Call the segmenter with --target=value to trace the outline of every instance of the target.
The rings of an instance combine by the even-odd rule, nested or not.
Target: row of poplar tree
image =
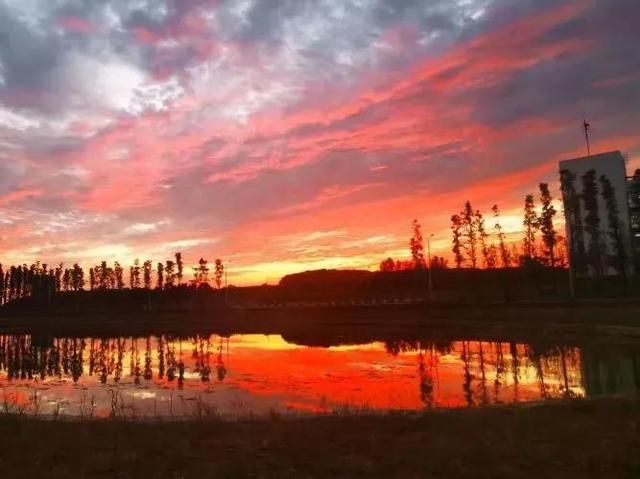
[[[81,265],[75,264],[69,268],[61,264],[54,268],[37,262],[29,266],[25,265],[11,266],[5,270],[0,263],[0,305],[18,299],[38,295],[49,295],[55,292],[84,290],[87,285],[90,290],[111,289],[119,290],[128,288],[133,289],[169,289],[180,286],[198,287],[209,284],[211,269],[207,260],[202,257],[193,268],[193,279],[184,283],[184,265],[181,253],[176,253],[174,259],[159,263],[154,267],[152,261],[148,260],[141,262],[137,258],[128,269],[128,285],[125,281],[125,268],[117,261],[110,265],[105,260],[88,269],[88,279]],[[213,266],[213,285],[221,289],[224,273],[224,262],[220,259],[215,259]]]
[[[483,268],[487,269],[519,267],[532,262],[551,267],[566,267],[568,261],[564,238],[557,234],[554,224],[554,218],[557,212],[547,183],[539,183],[540,214],[536,212],[535,198],[533,194],[526,195],[524,203],[523,226],[523,236],[521,245],[516,242],[509,242],[500,220],[500,211],[497,204],[492,207],[494,239],[486,227],[485,217],[478,209],[474,209],[470,201],[466,201],[461,212],[451,216],[452,244],[453,260],[456,268]],[[392,271],[426,268],[424,240],[418,220],[412,220],[412,235],[409,242],[411,261],[399,261],[388,258],[380,262],[380,271]],[[437,269],[448,269],[448,262],[444,257],[432,256],[430,267]]]
[[[527,194],[524,201],[523,218],[523,235],[521,243],[507,241],[507,236],[500,221],[500,210],[497,204],[492,207],[494,240],[486,229],[484,215],[467,201],[459,214],[452,215],[451,220],[453,260],[457,268],[465,267],[493,269],[499,267],[505,268],[522,266],[529,263],[534,262],[550,267],[563,267],[567,265],[566,251],[564,240],[555,230],[554,221],[557,212],[547,183],[539,183],[540,214],[536,210],[534,194]]]

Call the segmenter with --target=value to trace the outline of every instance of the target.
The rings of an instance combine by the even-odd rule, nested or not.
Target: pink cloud
[[[96,24],[86,19],[74,16],[66,16],[58,18],[57,23],[60,27],[68,31],[79,33],[88,34],[93,33],[99,30]]]
[[[13,203],[19,202],[19,201],[40,196],[44,193],[42,189],[34,188],[29,188],[25,189],[18,189],[0,196],[0,206],[7,206]]]

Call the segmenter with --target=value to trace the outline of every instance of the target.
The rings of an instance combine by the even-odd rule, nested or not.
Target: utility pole
[[[590,140],[589,135],[590,125],[587,121],[586,118],[583,123],[583,125],[585,136],[587,151],[587,156],[590,156]]]
[[[428,265],[428,297],[429,301],[433,301],[433,292],[432,269],[432,263],[430,249],[430,244],[431,238],[435,235],[431,234],[427,238],[427,244],[428,262],[427,267]]]

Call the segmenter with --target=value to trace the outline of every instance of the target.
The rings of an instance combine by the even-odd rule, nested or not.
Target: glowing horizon
[[[523,197],[547,181],[558,198],[557,161],[585,153],[581,122],[588,117],[592,127],[592,151],[620,150],[630,156],[629,171],[640,167],[640,88],[640,66],[635,19],[640,16],[640,3],[633,1],[578,0],[516,3],[505,0],[354,1],[162,0],[87,2],[32,0],[0,5],[0,27],[9,40],[0,43],[0,264],[78,262],[86,268],[104,260],[130,265],[134,258],[165,261],[181,250],[187,270],[201,258],[229,260],[229,282],[237,285],[274,283],[285,274],[319,268],[372,268],[385,258],[407,259],[411,219],[418,218],[425,233],[433,233],[432,254],[450,257],[449,218],[468,200],[484,213],[490,227],[491,205],[500,205],[503,224],[514,239],[520,227]],[[562,233],[561,212],[556,225]]]

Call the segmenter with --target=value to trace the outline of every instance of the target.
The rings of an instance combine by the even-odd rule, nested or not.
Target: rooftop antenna
[[[585,136],[586,143],[588,156],[590,156],[590,140],[589,135],[590,125],[586,119],[585,119],[583,123],[583,125]]]

